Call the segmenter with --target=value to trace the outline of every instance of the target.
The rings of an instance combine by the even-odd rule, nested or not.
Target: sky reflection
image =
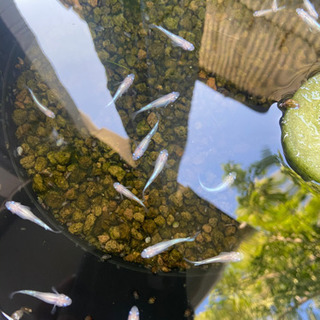
[[[178,182],[193,189],[199,196],[209,201],[229,215],[233,216],[237,205],[236,197],[238,192],[231,188],[221,192],[208,192],[202,189],[198,181],[200,177],[203,184],[208,187],[215,187],[222,182],[224,173],[222,165],[231,162],[241,164],[243,168],[248,168],[252,163],[261,159],[263,150],[268,149],[273,153],[278,153],[278,150],[282,150],[280,138],[281,134],[279,122],[282,112],[274,105],[265,113],[259,113],[250,109],[236,100],[226,97],[199,81],[196,81],[193,94],[192,105],[188,125],[188,138],[184,155],[180,164]]]
[[[127,136],[119,116],[114,105],[104,108],[111,98],[110,93],[107,88],[107,80],[105,70],[96,52],[87,23],[79,17],[77,13],[64,7],[57,0],[31,0],[27,1],[21,0],[15,0],[16,6],[36,37],[40,47],[50,62],[56,73],[60,81],[76,104],[77,108],[89,116],[94,124],[99,128],[104,127],[126,138]]]

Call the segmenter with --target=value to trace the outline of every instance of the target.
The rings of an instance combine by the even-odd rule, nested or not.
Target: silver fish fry
[[[60,233],[60,231],[55,231],[52,229],[46,224],[31,212],[30,208],[27,206],[25,206],[18,202],[12,201],[7,201],[5,204],[6,208],[14,214],[18,215],[20,218],[31,221],[32,222],[37,224],[42,227],[46,230],[57,233]]]
[[[273,0],[272,7],[270,9],[266,9],[255,11],[253,14],[254,17],[257,17],[264,16],[270,13],[275,13],[279,11],[284,9],[285,7],[286,6],[278,7],[278,5],[277,0]]]
[[[193,51],[195,49],[193,44],[181,37],[172,33],[164,28],[163,27],[152,24],[151,23],[150,28],[156,28],[162,32],[172,41],[174,45],[178,46],[185,50],[189,51]]]
[[[122,82],[116,92],[113,98],[112,99],[106,106],[107,107],[113,103],[115,103],[129,88],[132,84],[134,80],[135,76],[134,74],[129,74]]]
[[[135,112],[131,115],[132,120],[134,120],[136,116],[140,113],[148,110],[152,108],[164,107],[171,103],[173,103],[179,96],[180,95],[179,92],[172,92],[159,98],[150,103],[139,110]]]
[[[205,264],[216,263],[220,263],[237,262],[242,260],[243,258],[243,254],[239,252],[221,252],[220,254],[214,257],[199,261],[192,261],[185,258],[183,259],[195,266],[197,266]]]
[[[312,3],[308,0],[304,0],[303,3],[304,1],[304,6],[305,6],[310,16],[311,16],[315,19],[318,19],[319,16]]]
[[[138,203],[146,209],[145,205],[143,204],[142,200],[141,200],[137,197],[130,191],[121,184],[118,182],[117,182],[113,184],[113,185],[116,191],[128,198],[137,202]]]
[[[218,192],[223,191],[232,185],[236,178],[236,173],[234,172],[230,172],[224,179],[222,183],[221,183],[215,187],[211,188],[204,186],[199,177],[199,182],[202,188],[207,191],[210,192]]]
[[[134,306],[130,309],[128,317],[128,320],[138,320],[140,319],[139,314],[139,309],[135,306]]]
[[[168,157],[168,151],[165,149],[160,152],[155,164],[154,170],[151,176],[147,182],[143,190],[142,194],[144,200],[144,195],[145,191],[150,185],[157,177],[163,169],[167,161]]]
[[[32,90],[28,87],[26,85],[26,87],[30,93],[32,97],[32,98],[40,111],[46,115],[48,117],[53,118],[51,119],[55,118],[55,114],[49,109],[45,106],[40,103],[40,102],[34,94]]]
[[[296,11],[300,18],[308,25],[310,30],[313,31],[320,32],[320,24],[310,15],[302,9],[301,8],[297,8]]]
[[[196,238],[200,232],[199,230],[193,237],[181,238],[179,238],[161,242],[146,248],[142,251],[141,256],[143,258],[151,258],[165,251],[172,246],[179,243],[186,242],[193,242]]]
[[[58,293],[53,287],[52,289],[54,293],[48,292],[50,293],[44,292],[40,292],[32,290],[21,290],[11,293],[10,298],[11,298],[16,294],[20,293],[21,294],[26,294],[32,296],[45,302],[49,304],[54,304],[53,308],[51,312],[52,314],[54,313],[57,306],[60,307],[66,307],[72,304],[72,299],[69,297],[63,294]]]
[[[258,17],[266,15],[270,13],[274,12],[274,10],[270,8],[271,9],[266,9],[255,11],[253,14],[254,17]]]
[[[145,137],[140,143],[135,150],[132,156],[133,160],[138,160],[144,153],[148,147],[151,140],[158,128],[159,122],[159,120],[152,129]]]

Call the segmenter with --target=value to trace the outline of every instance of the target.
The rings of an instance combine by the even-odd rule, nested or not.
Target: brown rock
[[[145,59],[147,54],[145,50],[139,49],[138,54],[138,59],[141,60]]]
[[[215,78],[210,77],[210,79],[209,77],[206,84],[211,88],[215,90],[217,90]]]
[[[97,5],[98,0],[88,0],[88,4],[92,6],[92,7],[96,7]]]
[[[138,212],[134,214],[133,217],[135,220],[142,223],[144,221],[145,217],[142,213]]]
[[[110,252],[117,252],[117,253],[121,251],[123,249],[123,245],[119,244],[116,240],[109,240],[105,245],[105,250],[106,250]]]
[[[109,235],[103,234],[104,235],[100,235],[99,234],[98,239],[101,245],[103,245],[110,239]]]
[[[212,227],[208,224],[206,224],[202,226],[203,231],[207,233],[210,233],[212,231]]]
[[[126,218],[127,220],[131,221],[133,218],[133,210],[128,208],[126,208],[123,214]]]
[[[236,232],[236,228],[233,226],[229,226],[227,227],[226,227],[225,231],[225,235],[228,236],[234,235]]]
[[[155,231],[156,227],[156,225],[154,221],[150,219],[147,219],[143,224],[143,228],[146,233],[151,234]]]

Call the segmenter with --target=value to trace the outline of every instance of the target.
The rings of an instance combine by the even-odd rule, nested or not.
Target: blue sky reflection
[[[236,100],[228,98],[199,81],[196,81],[194,89],[191,109],[188,126],[188,138],[184,155],[180,164],[178,182],[193,189],[198,195],[209,201],[229,215],[233,216],[237,205],[236,199],[237,193],[233,188],[217,193],[217,192],[210,193],[202,189],[199,183],[198,176],[207,187],[215,187],[222,182],[224,172],[221,165],[230,162],[241,164],[243,168],[247,168],[254,162],[262,159],[261,153],[265,149],[269,149],[273,154],[281,150],[281,133],[279,123],[281,112],[274,104],[266,113],[257,113]]]
[[[104,127],[126,138],[128,137],[124,129],[120,118],[115,108],[114,104],[105,109],[104,106],[110,101],[111,96],[107,87],[107,80],[105,70],[96,53],[89,29],[87,23],[80,18],[76,12],[67,9],[55,0],[15,0],[16,5],[24,19],[36,37],[40,47],[50,62],[62,84],[68,92],[75,103],[77,108],[89,116],[94,124],[99,128]]]

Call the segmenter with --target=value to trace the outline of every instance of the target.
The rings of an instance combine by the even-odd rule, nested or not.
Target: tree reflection
[[[319,225],[320,199],[317,185],[304,181],[293,171],[285,165],[281,156],[272,155],[266,151],[262,160],[252,165],[246,170],[242,169],[240,165],[230,163],[225,165],[224,169],[226,173],[233,171],[237,172],[237,179],[233,186],[239,190],[237,215],[241,221],[251,224],[258,230],[241,248],[245,254],[245,258],[243,262],[229,266],[220,282],[211,294],[209,308],[197,317],[198,320],[207,319],[230,319],[234,318],[243,319],[300,319],[303,311],[303,318],[315,319],[318,312],[315,307],[319,302],[320,287],[317,280],[320,276],[319,262],[320,258],[320,244]],[[308,307],[301,311],[301,306],[311,299],[312,308]]]

